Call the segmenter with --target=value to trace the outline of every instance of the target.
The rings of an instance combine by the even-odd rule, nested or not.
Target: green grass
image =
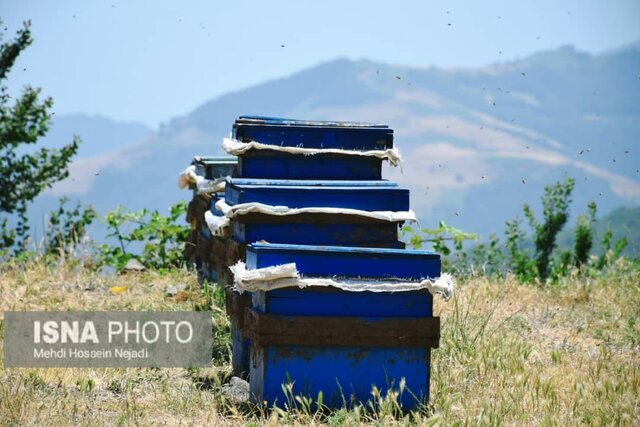
[[[64,265],[52,267],[36,262],[23,266],[3,264],[0,274],[0,309],[5,310],[188,310],[210,308],[214,311],[216,357],[211,367],[197,370],[171,369],[3,369],[0,373],[0,425],[194,425],[275,425],[284,424],[329,425],[387,424],[404,425],[573,425],[577,424],[634,425],[640,418],[640,272],[621,261],[607,273],[597,278],[573,277],[551,287],[518,284],[514,279],[465,278],[460,284],[455,297],[447,303],[437,300],[435,310],[443,322],[441,345],[432,355],[431,401],[419,411],[403,415],[393,394],[384,396],[373,390],[370,403],[351,409],[316,412],[307,400],[290,396],[297,410],[270,410],[232,402],[221,390],[230,373],[229,324],[215,289],[200,289],[192,272],[177,271],[162,275],[152,272],[129,276],[107,277]],[[191,288],[179,298],[167,298],[163,291],[174,283],[187,283]],[[127,291],[118,295],[109,289],[114,286],[128,286]]]

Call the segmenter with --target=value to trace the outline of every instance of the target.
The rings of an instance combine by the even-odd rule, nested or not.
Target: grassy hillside
[[[0,373],[0,425],[89,425],[120,424],[255,425],[304,424],[351,425],[364,423],[442,425],[462,424],[559,425],[593,424],[606,425],[633,425],[640,417],[640,273],[620,261],[613,270],[598,278],[571,279],[549,288],[519,285],[511,278],[493,280],[479,276],[462,280],[455,296],[449,303],[437,302],[435,311],[443,321],[441,345],[433,354],[430,403],[422,411],[398,416],[393,397],[372,396],[374,411],[361,407],[329,413],[308,413],[302,410],[272,411],[235,402],[225,391],[229,373],[229,323],[222,308],[204,294],[191,273],[179,271],[164,275],[151,272],[135,276],[102,276],[69,267],[48,268],[39,262],[24,267],[4,265],[0,274],[0,310],[188,310],[208,308],[214,311],[215,351],[212,367],[199,370],[167,369],[3,369]],[[165,297],[166,286],[185,282],[191,289],[177,298]],[[109,290],[114,285],[130,287],[128,292],[116,295]]]

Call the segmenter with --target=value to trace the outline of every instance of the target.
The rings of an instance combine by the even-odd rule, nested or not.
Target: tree
[[[578,217],[577,225],[575,231],[575,242],[574,246],[575,260],[575,264],[578,268],[587,263],[593,244],[593,225],[596,220],[597,206],[595,202],[591,201],[588,206],[588,214]]]
[[[7,217],[0,219],[0,249],[13,246],[16,242],[16,238],[20,238],[23,247],[28,236],[29,227],[26,214],[28,204],[47,188],[68,176],[68,166],[72,157],[77,153],[81,140],[75,136],[73,141],[60,149],[39,148],[24,154],[25,146],[36,144],[39,139],[47,133],[51,124],[53,100],[49,97],[40,100],[40,89],[27,86],[11,106],[11,98],[4,83],[17,58],[33,41],[30,29],[30,21],[25,21],[16,38],[0,45],[0,213],[17,214],[18,222],[14,231],[7,228]]]
[[[524,213],[535,233],[536,265],[540,279],[543,281],[549,276],[551,256],[556,246],[556,239],[558,234],[562,229],[566,223],[569,217],[569,208],[571,204],[571,194],[575,185],[575,180],[566,176],[564,182],[558,182],[553,185],[545,186],[545,192],[542,198],[543,212],[544,222],[540,223],[536,218],[530,206],[526,205],[523,207]]]

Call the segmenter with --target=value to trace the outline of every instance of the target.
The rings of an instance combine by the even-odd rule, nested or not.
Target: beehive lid
[[[335,127],[346,128],[366,128],[389,129],[388,125],[376,123],[339,121],[317,121],[293,119],[247,115],[238,117],[235,124],[258,125],[287,126],[322,127],[327,127],[331,128]]]

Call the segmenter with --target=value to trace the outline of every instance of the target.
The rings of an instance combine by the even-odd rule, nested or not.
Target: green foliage
[[[565,277],[569,276],[575,257],[572,251],[564,250],[559,252],[557,258],[553,265],[553,268],[551,272],[551,278],[555,281],[561,277]]]
[[[409,244],[417,249],[422,248],[424,243],[428,242],[432,244],[433,250],[445,256],[450,255],[452,251],[447,242],[449,241],[453,242],[453,248],[458,251],[463,250],[463,244],[465,240],[477,240],[479,236],[473,233],[469,233],[448,225],[444,221],[440,221],[438,227],[433,229],[423,228],[416,232],[411,226],[404,226],[401,233],[410,235]]]
[[[518,216],[514,220],[506,222],[506,246],[509,264],[512,271],[521,281],[532,281],[536,276],[535,266],[530,256],[522,247],[522,243],[525,237],[525,234],[521,227],[522,221]]]
[[[401,231],[402,235],[408,236],[408,244],[415,249],[421,249],[425,243],[431,243],[433,250],[443,256],[443,268],[450,269],[454,267],[446,257],[453,253],[449,242],[452,242],[455,253],[462,256],[463,260],[459,260],[464,264],[466,261],[466,254],[463,250],[464,242],[468,240],[478,240],[479,236],[473,233],[469,233],[448,225],[441,220],[435,229],[422,228],[417,231],[409,226],[404,226]]]
[[[615,260],[619,258],[628,244],[628,241],[625,236],[613,244],[613,233],[611,230],[607,230],[604,234],[601,241],[602,253],[596,262],[596,269],[601,270],[608,266]]]
[[[602,237],[599,257],[591,256],[593,250],[595,235],[598,228],[596,220],[597,206],[593,201],[589,203],[587,213],[578,217],[574,233],[573,250],[564,249],[559,251],[556,247],[556,237],[568,219],[568,211],[571,201],[570,197],[575,181],[568,177],[563,182],[559,182],[551,186],[546,187],[543,202],[545,221],[541,224],[537,222],[529,207],[525,205],[525,213],[528,217],[535,233],[534,240],[536,251],[536,255],[534,259],[535,271],[529,272],[528,277],[519,275],[521,279],[529,280],[536,278],[543,281],[548,278],[555,282],[562,277],[568,277],[576,268],[578,273],[590,276],[600,274],[616,260],[621,259],[629,241],[624,237],[614,242],[614,233],[610,228],[605,230]],[[523,252],[520,266],[524,265],[524,260],[528,255]],[[523,241],[525,235],[521,235],[517,240]]]
[[[568,220],[575,179],[567,178],[546,187],[542,199],[542,219],[538,220],[529,204],[523,207],[524,214],[533,231],[533,236],[529,237],[523,227],[523,221],[519,216],[506,223],[504,241],[495,234],[491,235],[488,242],[482,242],[465,251],[463,243],[468,240],[477,240],[478,236],[449,226],[442,221],[435,229],[422,228],[417,231],[408,226],[403,227],[402,233],[410,246],[420,248],[427,242],[431,243],[434,250],[443,256],[443,269],[461,274],[480,274],[498,276],[510,271],[522,282],[548,281],[556,282],[575,273],[593,277],[600,274],[623,256],[628,244],[626,236],[614,242],[614,232],[610,229],[605,231],[602,237],[600,253],[594,246],[596,231],[603,226],[596,222],[597,206],[595,202],[589,202],[587,213],[577,218],[573,242],[557,247],[558,236]],[[618,216],[626,219],[625,224],[634,224],[636,210],[628,208],[616,210]],[[598,257],[591,255],[593,251],[603,254]],[[631,262],[640,263],[639,258]]]
[[[543,212],[544,221],[542,223],[537,220],[533,211],[528,204],[523,207],[524,213],[534,231],[535,259],[538,276],[542,281],[546,280],[549,275],[551,258],[552,253],[556,246],[556,239],[558,234],[567,222],[569,215],[568,211],[571,203],[571,194],[575,185],[575,180],[571,178],[565,178],[564,182],[558,182],[552,185],[545,187],[545,192],[542,198]]]
[[[0,259],[4,258],[8,253],[10,248],[14,246],[16,239],[15,230],[9,227],[8,224],[7,218],[0,218]]]
[[[543,214],[543,222],[538,221],[529,204],[523,207],[524,213],[534,232],[533,240],[535,252],[532,256],[524,247],[526,235],[521,228],[522,221],[518,218],[506,223],[506,248],[508,256],[508,265],[520,280],[527,282],[538,279],[542,281],[549,279],[555,281],[562,277],[567,277],[575,266],[587,274],[595,274],[611,263],[611,261],[620,257],[627,244],[626,239],[621,239],[612,248],[613,236],[611,231],[605,232],[602,241],[603,255],[594,263],[590,263],[589,257],[593,248],[595,221],[596,223],[597,206],[595,202],[589,202],[587,215],[578,216],[573,250],[557,250],[556,238],[568,220],[571,196],[576,181],[570,178],[565,178],[565,180],[546,187],[542,198]]]
[[[472,250],[471,267],[473,268],[477,267],[484,275],[501,275],[504,268],[505,256],[500,243],[500,238],[495,234],[490,234],[488,244],[482,243],[475,246]]]
[[[150,211],[146,209],[136,212],[128,212],[119,207],[105,215],[105,221],[109,230],[108,237],[113,238],[117,241],[117,245],[102,244],[100,248],[101,257],[104,263],[120,269],[132,258],[138,258],[147,268],[164,269],[183,266],[185,262],[183,255],[183,249],[189,234],[189,227],[177,224],[177,220],[187,212],[187,205],[184,201],[170,207],[170,216],[164,216],[156,210]],[[135,256],[129,249],[130,244],[137,242],[144,244],[142,252],[139,256]]]
[[[593,233],[592,254],[601,256],[601,248],[600,243],[602,238],[607,231],[611,230],[614,238],[617,239],[623,236],[627,239],[628,244],[623,253],[624,256],[632,257],[640,253],[640,206],[636,207],[620,207],[597,219],[591,226]],[[560,234],[558,238],[558,247],[574,247],[576,235],[576,226],[569,228],[565,228]]]
[[[20,97],[11,105],[11,99],[4,82],[20,53],[33,42],[28,20],[18,32],[16,38],[0,46],[0,189],[0,212],[18,215],[18,223],[14,231],[7,228],[5,218],[0,225],[0,242],[6,248],[13,246],[20,238],[23,249],[28,237],[29,227],[26,215],[27,205],[43,191],[54,183],[68,176],[68,165],[72,157],[77,153],[80,141],[77,137],[69,144],[58,150],[54,149],[41,148],[30,153],[24,153],[24,146],[36,144],[39,138],[46,134],[51,124],[53,102],[51,98],[40,99],[40,89],[25,86]]]
[[[71,253],[85,235],[87,227],[92,224],[97,217],[97,213],[91,206],[83,207],[78,202],[73,209],[66,208],[66,205],[69,199],[65,197],[60,199],[58,210],[50,212],[49,217],[48,226],[45,235],[44,249],[46,254]]]
[[[523,220],[518,217],[506,222],[504,243],[495,234],[491,235],[488,243],[481,243],[469,250],[464,251],[464,242],[468,240],[477,240],[478,236],[449,226],[442,221],[435,229],[422,228],[417,231],[408,226],[403,227],[402,234],[408,237],[408,244],[419,249],[427,242],[431,243],[434,250],[443,256],[443,267],[448,270],[454,270],[458,273],[474,273],[479,269],[483,274],[500,275],[509,270],[522,282],[544,281],[548,279],[555,281],[572,273],[573,269],[577,268],[585,274],[596,274],[621,256],[627,245],[625,237],[613,244],[613,234],[609,231],[604,234],[602,241],[602,255],[595,262],[589,259],[593,246],[597,207],[594,201],[588,204],[588,213],[577,218],[573,250],[558,250],[557,245],[557,236],[568,221],[571,196],[576,180],[568,178],[545,187],[545,191],[541,199],[543,218],[539,221],[529,204],[523,207],[524,214],[533,231],[533,242],[529,241],[523,227]],[[450,255],[455,255],[456,259],[452,260]]]
[[[574,246],[575,262],[576,267],[580,267],[588,261],[589,254],[592,248],[593,242],[593,224],[595,224],[597,208],[596,203],[592,201],[588,206],[588,215],[582,215],[578,217],[575,233],[575,244]]]
[[[563,249],[557,249],[557,237],[568,220],[568,213],[571,202],[571,195],[575,182],[571,177],[565,180],[546,187],[542,198],[543,212],[543,221],[538,221],[530,206],[525,205],[523,209],[526,217],[533,230],[533,238],[531,242],[522,228],[522,220],[518,217],[506,223],[504,248],[496,236],[492,236],[488,245],[483,243],[473,248],[470,268],[474,271],[475,266],[480,266],[484,274],[500,274],[506,269],[512,271],[521,282],[544,281],[548,279],[555,282],[562,277],[567,277],[577,268],[579,273],[589,275],[598,274],[615,260],[621,258],[628,242],[625,237],[613,243],[613,233],[610,229],[604,233],[601,244],[602,256],[590,258],[593,247],[596,225],[597,206],[595,202],[589,203],[587,214],[579,216],[574,231],[575,237],[571,246],[565,244]]]

